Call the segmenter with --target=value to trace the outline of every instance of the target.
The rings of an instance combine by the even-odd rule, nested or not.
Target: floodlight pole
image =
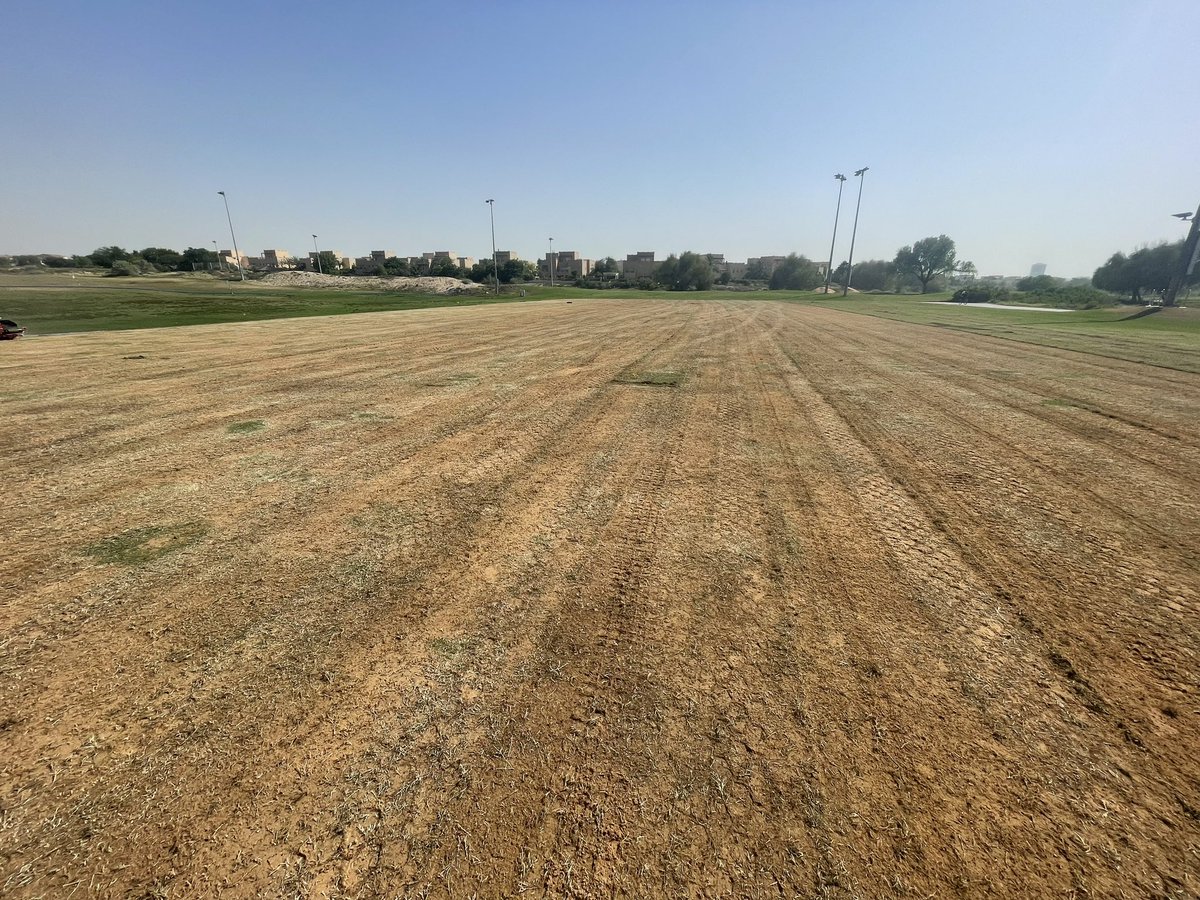
[[[227,214],[227,218],[231,233],[231,237],[235,254],[235,260],[237,264],[240,278],[244,283],[245,277],[240,258],[240,252],[237,245],[236,238],[232,224],[227,197],[224,191],[217,191],[223,198]]]
[[[1200,240],[1200,207],[1191,219],[1191,225],[1188,236],[1185,240],[1181,253],[1177,270],[1171,279],[1163,300],[1164,306],[1174,306],[1178,292],[1190,273]]]
[[[312,237],[314,242],[314,249],[315,257],[318,267],[319,274],[323,274],[320,257],[320,253],[317,242],[317,235],[313,233]]]
[[[551,287],[555,287],[555,271],[553,247],[553,237],[549,237],[549,254],[548,259],[550,274]]]
[[[843,296],[846,296],[852,279],[852,264],[858,219],[862,193],[863,184],[868,166],[854,172],[855,176],[860,178],[859,190],[853,229],[852,232],[852,240],[848,260],[848,269],[846,279],[843,288]]]
[[[494,268],[495,288],[495,293],[498,297],[499,291],[498,258],[496,250],[494,226],[494,199],[489,199],[485,201],[489,206],[489,212],[491,223],[491,230]]]
[[[223,271],[224,267],[221,260],[218,248],[218,242],[214,239],[212,242],[214,246],[214,253],[218,258],[218,263],[219,271]]]
[[[828,294],[831,284],[832,270],[832,265],[836,240],[836,235],[840,213],[840,202],[845,181],[847,180],[845,175],[839,173],[834,176],[839,182],[839,188],[833,233],[825,286],[825,293]]]

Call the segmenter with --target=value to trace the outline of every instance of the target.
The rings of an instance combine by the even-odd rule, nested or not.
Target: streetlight
[[[313,233],[312,237],[314,241],[314,247],[315,257],[318,267],[319,274],[324,274],[321,266],[320,253],[317,243],[317,235]]]
[[[1200,248],[1200,207],[1194,215],[1186,213],[1173,215],[1182,222],[1191,222],[1189,233],[1181,249],[1177,271],[1170,280],[1163,302],[1164,306],[1174,306],[1179,289],[1194,269],[1196,261],[1198,248]]]
[[[861,199],[863,183],[865,179],[865,172],[868,171],[868,166],[854,172],[855,176],[860,178],[860,184],[853,229],[852,232],[852,240],[848,260],[848,270],[846,280],[843,289],[843,296],[847,295],[852,276],[852,264],[858,217],[861,204]]]
[[[230,215],[228,201],[224,191],[217,191],[223,197],[232,238],[234,251],[240,277],[241,281],[245,281],[244,271],[243,271],[240,258],[240,253],[238,249]]]
[[[549,244],[550,250],[548,258],[550,273],[551,287],[553,288],[555,284],[555,270],[553,248],[553,237],[549,237]]]
[[[215,240],[212,241],[214,248],[214,253],[217,257],[218,261],[219,270],[224,270],[224,266],[221,261],[221,257],[217,248],[219,243]]]
[[[491,223],[491,229],[494,269],[495,285],[495,293],[498,297],[499,289],[498,264],[498,259],[495,242],[494,219],[494,199],[489,199],[485,201],[489,206],[489,212]]]
[[[834,250],[836,239],[836,235],[840,213],[840,202],[846,176],[839,173],[834,176],[839,182],[839,188],[837,204],[835,215],[835,225],[833,231],[833,237],[831,241],[831,248],[825,285],[825,293],[828,294],[830,288],[832,273],[832,263],[834,256]]]

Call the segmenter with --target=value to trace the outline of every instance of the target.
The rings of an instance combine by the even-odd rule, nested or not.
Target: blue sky
[[[82,253],[111,242],[130,248],[230,245],[219,189],[227,191],[241,250],[307,250],[316,231],[322,245],[356,255],[383,248],[406,256],[440,248],[480,257],[491,248],[486,199],[495,198],[497,243],[530,259],[555,249],[621,257],[636,250],[722,252],[730,259],[790,252],[827,257],[836,200],[835,172],[848,174],[836,257],[845,259],[858,184],[851,172],[868,165],[854,258],[891,258],[898,247],[930,234],[948,233],[982,273],[1023,274],[1036,261],[1063,276],[1089,274],[1114,251],[1183,236],[1186,229],[1169,216],[1200,204],[1200,131],[1194,73],[1200,11],[1198,0],[1107,0],[709,3],[691,2],[259,3],[17,2],[6,10],[0,78],[6,103],[0,131],[0,253]]]

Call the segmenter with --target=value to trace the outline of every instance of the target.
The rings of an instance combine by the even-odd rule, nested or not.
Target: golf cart
[[[14,321],[6,319],[0,319],[0,340],[12,340],[17,338],[24,334],[26,329],[18,325]]]

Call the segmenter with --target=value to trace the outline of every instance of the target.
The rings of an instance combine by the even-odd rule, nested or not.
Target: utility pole
[[[227,214],[227,219],[229,224],[235,257],[241,281],[245,282],[245,277],[238,248],[229,210],[228,200],[224,191],[217,191],[223,198]]]
[[[827,274],[825,282],[825,292],[827,296],[831,285],[832,269],[832,264],[834,257],[834,251],[836,240],[836,235],[840,213],[840,202],[845,181],[847,180],[845,175],[838,173],[835,177],[839,182],[839,188],[837,205],[835,213],[835,223],[833,231],[833,237],[831,241],[831,248],[827,270]]]
[[[553,247],[553,237],[549,237],[549,253],[548,260],[550,272],[550,279],[552,289],[555,285],[555,271]]]
[[[496,250],[494,226],[494,199],[489,199],[485,201],[489,206],[489,212],[491,223],[491,230],[494,268],[495,288],[495,293],[498,297],[499,291],[498,258]]]
[[[852,276],[852,264],[859,211],[861,204],[861,200],[863,185],[868,167],[864,167],[854,173],[860,180],[859,191],[853,228],[852,233],[852,239],[848,261],[848,269],[845,283],[843,289],[843,296],[847,295]]]
[[[1190,229],[1181,252],[1177,269],[1169,284],[1163,300],[1164,306],[1174,306],[1176,302],[1176,297],[1184,282],[1191,273],[1197,253],[1197,248],[1200,243],[1200,208],[1198,208],[1196,214],[1192,216]]]
[[[317,241],[317,235],[313,233],[312,237],[314,242],[314,252],[319,274],[323,274],[323,272],[320,257],[320,253]]]

